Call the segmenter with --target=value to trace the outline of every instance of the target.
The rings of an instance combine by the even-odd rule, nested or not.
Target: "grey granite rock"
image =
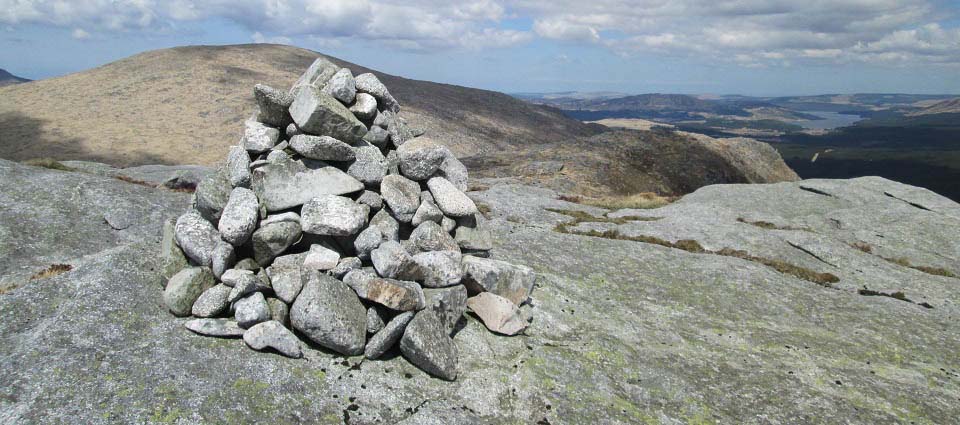
[[[460,249],[453,237],[449,233],[444,231],[440,225],[432,221],[426,221],[415,228],[411,234],[409,239],[414,245],[419,252],[430,251],[454,251],[459,253]]]
[[[285,130],[285,134],[288,140],[293,137],[299,134],[304,134],[302,130],[299,129],[296,125],[296,124],[291,122],[291,123],[286,126]]]
[[[382,243],[379,247],[371,252],[371,261],[379,275],[386,278],[397,279],[412,281],[423,281],[423,271],[406,250],[404,250],[400,244],[394,241],[387,241]]]
[[[258,84],[254,86],[254,97],[259,109],[257,116],[257,121],[276,128],[285,128],[292,120],[289,115],[288,109],[293,101],[293,97],[287,92],[278,90],[263,84]]]
[[[377,101],[372,95],[365,93],[357,93],[354,102],[350,105],[349,109],[356,117],[362,121],[367,121],[375,118],[377,111]]]
[[[366,336],[366,311],[354,292],[344,283],[332,277],[312,271],[305,282],[303,290],[292,306],[290,314],[291,326],[312,341],[324,347],[346,355],[356,355],[363,352]]]
[[[433,177],[428,180],[427,185],[433,195],[436,202],[445,215],[452,217],[462,217],[475,214],[479,211],[473,200],[446,179],[442,177]]]
[[[271,280],[271,284],[277,297],[288,304],[292,304],[302,289],[304,276],[302,268],[306,253],[293,254],[283,255],[275,258],[272,265],[267,268],[267,273]]]
[[[443,213],[435,203],[432,196],[429,191],[423,191],[421,194],[421,203],[413,217],[411,223],[414,226],[418,226],[426,221],[432,221],[436,223],[441,223],[444,217]]]
[[[212,224],[203,218],[200,214],[195,211],[189,211],[178,218],[175,227],[175,236],[177,243],[182,249],[184,253],[194,264],[202,266],[211,266],[213,252],[220,238],[219,234]]]
[[[251,183],[250,162],[250,157],[247,151],[242,146],[232,146],[229,151],[227,158],[226,168],[228,173],[230,184],[234,187],[249,187]]]
[[[222,283],[226,285],[231,287],[235,286],[242,279],[248,279],[243,275],[248,275],[252,276],[255,275],[255,271],[246,269],[233,268],[225,271],[222,275],[220,279]]]
[[[438,169],[437,175],[445,178],[453,184],[460,192],[467,192],[468,188],[468,171],[465,165],[450,152],[448,148],[444,147],[446,151],[443,161]]]
[[[322,195],[312,199],[303,206],[301,213],[301,223],[303,232],[312,234],[334,236],[348,236],[356,234],[367,224],[369,210],[363,208],[352,200],[346,197],[331,195]]]
[[[347,168],[347,173],[368,187],[378,187],[388,172],[386,160],[378,147],[371,145],[354,147],[355,159]]]
[[[451,286],[459,284],[463,276],[463,268],[461,264],[462,255],[459,252],[447,250],[439,250],[418,253],[412,256],[413,260],[419,265],[423,271],[424,278],[422,282],[424,287],[438,288]]]
[[[470,256],[465,256],[462,261],[464,274],[463,282],[472,295],[482,292],[490,292],[508,299],[519,306],[526,302],[533,290],[536,279],[536,275],[533,270],[525,266],[497,260],[481,258]]]
[[[399,241],[399,235],[400,223],[385,209],[381,209],[370,219],[369,227],[375,227],[379,229],[385,240]]]
[[[308,85],[317,88],[323,87],[326,83],[340,68],[325,58],[321,57],[315,60],[293,85],[290,91],[291,96],[296,93],[298,89]]]
[[[366,133],[366,126],[361,122],[342,104],[336,99],[312,86],[307,86],[298,90],[293,103],[289,110],[294,121],[300,129],[309,134],[329,136],[344,142],[352,144],[361,140]]]
[[[240,338],[244,333],[244,329],[240,328],[235,321],[227,319],[222,319],[202,318],[190,320],[184,323],[184,327],[191,331],[200,335],[229,338]]]
[[[526,329],[528,324],[521,316],[519,307],[509,299],[487,292],[483,292],[467,300],[467,307],[476,314],[490,331],[509,336],[516,335]]]
[[[461,226],[456,228],[455,239],[458,245],[465,250],[474,250],[487,251],[493,248],[493,243],[491,233],[487,230],[480,227],[473,227]]]
[[[399,175],[389,175],[383,178],[381,185],[381,195],[395,218],[400,222],[409,223],[412,219],[420,205],[420,186],[416,182]]]
[[[384,129],[378,126],[374,125],[370,129],[364,137],[363,140],[379,148],[384,148],[387,146],[390,139],[390,134]]]
[[[415,312],[409,311],[397,315],[369,340],[364,351],[364,356],[368,359],[375,359],[379,358],[391,348],[396,345],[403,335],[407,326],[414,317]]]
[[[161,243],[162,273],[163,278],[167,280],[181,270],[190,266],[185,255],[177,243],[175,233],[176,223],[176,219],[171,218],[164,221],[162,229]]]
[[[399,112],[400,108],[399,104],[389,92],[385,85],[381,83],[377,77],[371,73],[366,73],[355,76],[355,82],[357,91],[361,93],[366,93],[372,95],[377,101],[381,108],[391,111],[395,113]]]
[[[265,160],[267,164],[276,163],[283,163],[291,160],[290,155],[283,151],[274,149],[267,153]]]
[[[425,136],[423,136],[410,140],[396,149],[399,159],[399,169],[402,174],[410,179],[418,181],[427,179],[437,171],[449,152],[439,141]]]
[[[457,228],[457,222],[449,217],[444,216],[441,221],[441,226],[443,230],[449,233],[453,233]],[[460,247],[463,248],[463,246]]]
[[[396,150],[389,150],[385,156],[386,158],[388,169],[388,175],[400,175],[399,166],[399,157]]]
[[[370,207],[371,211],[378,211],[382,209],[383,205],[383,200],[379,193],[369,190],[365,190],[357,200],[357,202],[361,204],[366,205]]]
[[[233,303],[240,299],[258,291],[260,285],[260,280],[256,274],[250,273],[241,273],[236,275],[236,279],[230,279],[230,285],[226,285],[232,288],[227,297],[228,303]]]
[[[234,306],[235,312],[235,318],[238,325],[242,328],[247,329],[257,324],[271,319],[271,312],[264,296],[261,292],[255,292],[247,296],[236,301]]]
[[[364,268],[356,269],[349,272],[344,276],[342,281],[356,293],[359,294],[366,294],[369,283],[378,278],[377,272],[371,267],[366,267]]]
[[[328,274],[338,279],[343,279],[350,271],[359,269],[362,267],[362,263],[360,259],[356,257],[342,257],[336,267],[328,271]]]
[[[405,120],[399,116],[395,116],[394,119],[388,121],[387,131],[391,134],[390,140],[393,145],[398,148],[410,140],[416,138],[416,133],[409,128]],[[419,135],[423,135],[422,131]]]
[[[242,187],[238,187],[233,190],[220,218],[218,229],[222,239],[236,246],[244,244],[250,237],[256,228],[259,215],[259,203],[256,195],[252,190]]]
[[[262,267],[252,258],[245,258],[236,262],[233,268],[239,270],[256,271]]]
[[[275,321],[285,326],[289,327],[289,305],[283,301],[277,298],[270,297],[266,299],[270,310],[270,320]]]
[[[183,270],[171,277],[163,293],[163,301],[169,311],[176,316],[190,316],[193,305],[203,292],[215,285],[216,281],[210,269],[206,267],[192,267]]]
[[[304,160],[298,160],[268,164],[254,170],[252,186],[261,201],[266,207],[268,211],[279,211],[297,207],[318,196],[329,194],[340,195],[359,191],[364,189],[364,185],[337,168],[316,161]]]
[[[228,170],[221,167],[216,172],[209,175],[200,181],[195,192],[195,205],[198,212],[208,221],[214,224],[218,223],[221,213],[227,202],[233,187],[230,182]]]
[[[353,103],[357,94],[354,76],[350,70],[346,68],[340,68],[323,86],[322,91],[330,95],[345,105],[349,105]]]
[[[255,350],[262,351],[269,348],[275,350],[285,356],[293,358],[298,358],[302,357],[300,343],[296,336],[279,322],[274,320],[269,320],[255,325],[249,328],[243,335],[244,342],[250,347]]]
[[[318,160],[331,161],[352,161],[355,157],[354,149],[349,145],[332,137],[326,136],[315,136],[302,134],[294,136],[290,139],[290,148],[307,158]]]
[[[355,286],[351,286],[355,291],[359,297],[376,303],[395,311],[410,311],[423,309],[425,305],[425,300],[421,287],[415,282],[376,277],[368,280],[362,285]]]
[[[254,154],[258,154],[266,152],[273,148],[279,139],[279,129],[254,121],[246,121],[244,135],[241,141],[241,145],[249,152]]]
[[[211,259],[211,268],[214,275],[217,279],[221,279],[224,272],[233,267],[236,260],[235,249],[231,244],[223,240],[219,240],[214,248]]]
[[[300,223],[300,217],[298,213],[294,212],[285,212],[285,213],[269,215],[259,222],[259,227],[263,227],[274,223],[287,222]]]
[[[218,284],[203,292],[194,303],[191,310],[193,316],[201,318],[211,318],[222,314],[228,309],[230,304],[227,299],[232,289],[231,287],[222,284]]]
[[[467,307],[466,302],[468,298],[468,293],[466,289],[462,284],[443,288],[423,288],[427,308],[434,310],[448,334],[453,334]]]
[[[457,346],[447,332],[439,318],[433,310],[425,309],[418,312],[406,327],[400,342],[400,348],[404,357],[421,369],[431,375],[449,381],[456,379],[458,372],[458,351]]]
[[[367,309],[366,330],[368,334],[375,334],[382,330],[385,325],[384,315],[377,306],[372,306]]]
[[[386,240],[378,226],[369,226],[358,234],[352,243],[357,256],[360,260],[365,260],[370,258],[370,253],[379,247],[381,243]]]
[[[339,264],[340,254],[337,250],[322,244],[312,244],[303,261],[303,267],[308,270],[315,271],[325,271],[333,269]]]
[[[280,222],[267,225],[256,230],[252,236],[252,242],[254,254],[254,259],[262,266],[269,265],[277,255],[281,254],[289,247],[299,240],[301,236],[301,229],[300,224],[293,222]]]

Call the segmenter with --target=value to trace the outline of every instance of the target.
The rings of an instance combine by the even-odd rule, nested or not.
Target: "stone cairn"
[[[493,332],[511,336],[523,331],[528,324],[519,311],[534,287],[535,275],[529,268],[487,258],[492,244],[490,233],[483,229],[476,204],[467,196],[467,168],[442,144],[410,129],[399,115],[399,104],[374,74],[355,75],[322,58],[316,60],[288,92],[257,84],[253,91],[260,111],[247,123],[239,146],[231,147],[225,164],[198,185],[192,210],[165,224],[162,244],[166,285],[162,301],[175,316],[196,316],[184,326],[197,334],[220,337],[240,337],[254,350],[271,350],[293,358],[302,357],[300,337],[339,354],[377,359],[398,344],[401,354],[420,369],[443,379],[454,380],[458,373],[458,350],[452,338],[468,307]]]

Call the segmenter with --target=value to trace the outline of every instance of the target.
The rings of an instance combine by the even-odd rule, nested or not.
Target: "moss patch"
[[[71,167],[65,165],[58,161],[51,158],[38,158],[34,159],[30,159],[22,162],[23,164],[33,166],[63,171],[75,171],[75,169]]]

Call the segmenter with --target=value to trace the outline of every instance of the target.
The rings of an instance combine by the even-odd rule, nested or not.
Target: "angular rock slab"
[[[245,131],[242,139],[241,144],[247,151],[255,154],[259,154],[268,151],[275,146],[279,138],[279,130],[259,122],[249,120],[245,122]]]
[[[442,288],[424,288],[424,292],[427,308],[434,311],[449,334],[453,334],[457,324],[465,312],[467,307],[466,302],[468,298],[468,293],[466,289],[462,284],[450,287]]]
[[[328,274],[338,279],[343,279],[349,272],[362,268],[362,263],[360,259],[356,257],[344,257],[346,258],[341,258],[336,267],[328,271]]]
[[[270,320],[271,316],[271,312],[265,298],[261,292],[256,292],[235,302],[235,318],[239,326],[246,329],[251,327],[256,324]]]
[[[176,241],[183,251],[185,255],[197,265],[208,266],[212,265],[212,256],[220,237],[217,231],[210,222],[206,220],[197,212],[191,210],[178,218],[175,227],[175,235]]]
[[[254,325],[243,334],[243,341],[254,350],[262,351],[268,348],[273,349],[285,356],[293,358],[298,358],[302,357],[302,353],[299,341],[295,335],[278,321],[271,320]]]
[[[431,251],[419,253],[412,256],[412,258],[420,267],[423,271],[424,278],[422,283],[424,287],[437,288],[447,287],[457,285],[461,282],[463,275],[462,256],[459,252],[446,250],[448,251]]]
[[[403,356],[416,366],[431,375],[450,381],[455,380],[458,373],[458,349],[437,314],[432,309],[425,309],[418,312],[406,327],[400,342],[400,348]]]
[[[301,220],[302,230],[306,233],[333,236],[349,236],[358,233],[366,224],[369,210],[346,197],[331,195],[321,195],[307,202],[303,207],[301,213]]]
[[[334,167],[316,161],[303,160],[299,161],[283,161],[264,165],[253,171],[252,186],[269,212],[278,211],[297,207],[306,203],[316,197],[324,195],[341,195],[359,191],[364,189],[363,183]]]
[[[332,96],[312,86],[306,86],[297,90],[294,101],[289,110],[291,116],[299,128],[308,134],[329,136],[341,141],[352,144],[361,140],[367,132],[367,127],[352,114],[342,103]]]
[[[341,68],[324,84],[322,91],[338,100],[346,106],[353,103],[357,94],[354,76],[348,68]]]
[[[323,87],[326,82],[341,68],[324,58],[319,56],[298,79],[291,88],[290,93],[295,94],[298,88],[305,86],[311,85],[317,88]]]
[[[381,106],[395,113],[399,112],[400,106],[393,96],[389,92],[385,85],[372,73],[366,73],[355,76],[355,81],[356,91],[363,93],[367,93],[373,96]]]
[[[264,226],[254,232],[251,239],[253,243],[254,258],[259,265],[269,265],[277,255],[283,253],[286,249],[299,240],[302,234],[300,224],[293,222],[279,222]]]
[[[526,266],[516,265],[502,261],[471,256],[464,256],[462,261],[464,274],[462,281],[472,295],[484,292],[490,292],[508,299],[518,306],[527,301],[536,281],[536,275],[533,270]]]
[[[424,295],[420,286],[414,282],[383,278],[376,278],[367,282],[362,293],[358,290],[356,294],[362,298],[375,302],[396,311],[410,311],[423,309],[425,305]]]
[[[211,270],[206,267],[192,267],[183,270],[171,277],[163,293],[163,299],[165,304],[172,314],[181,317],[190,315],[194,304],[203,292],[214,286],[216,282]]]
[[[349,145],[337,139],[327,136],[316,136],[301,134],[292,137],[289,142],[290,148],[307,158],[318,160],[331,161],[354,161],[355,155],[353,148]]]
[[[187,259],[182,250],[177,243],[175,233],[176,219],[169,219],[164,222],[162,230],[161,248],[162,268],[162,276],[167,280],[184,268],[189,267]]]
[[[407,326],[417,313],[410,311],[400,314],[395,317],[369,340],[364,351],[364,356],[369,359],[376,359],[380,357],[396,344],[402,337]]]
[[[421,281],[423,278],[423,272],[420,267],[413,259],[410,255],[398,242],[392,241],[387,241],[382,243],[379,247],[371,252],[371,260],[378,274],[383,277],[387,278],[411,281]]]
[[[434,174],[439,168],[449,153],[440,142],[428,137],[422,136],[405,143],[396,150],[399,157],[399,170],[405,176],[415,181],[425,180]]]
[[[235,246],[240,246],[248,240],[256,228],[259,215],[259,202],[257,196],[252,190],[238,186],[232,191],[228,201],[222,213],[218,226],[221,238]]]
[[[245,333],[244,329],[240,328],[235,321],[227,319],[220,319],[202,318],[188,321],[184,323],[184,327],[193,332],[204,336],[225,337],[229,338],[240,337]]]
[[[315,272],[311,272],[300,294],[291,308],[290,319],[292,327],[314,342],[324,347],[345,355],[357,355],[363,352],[366,339],[366,310],[353,290],[342,282],[332,277]]]
[[[396,219],[401,222],[410,223],[420,205],[420,187],[418,183],[399,175],[389,175],[384,177],[381,183],[381,195]]]
[[[349,109],[359,120],[366,121],[375,118],[377,111],[377,107],[378,105],[376,100],[372,95],[365,93],[357,93],[354,102],[350,105]]]
[[[219,240],[212,254],[212,262],[211,267],[214,274],[217,279],[221,279],[222,275],[227,270],[231,268],[236,260],[235,250],[234,246],[227,242],[222,240]]]
[[[454,238],[437,223],[432,221],[427,221],[420,224],[411,234],[409,239],[416,247],[418,251],[453,251],[459,253],[460,249]]]
[[[224,168],[219,168],[216,172],[209,175],[201,180],[196,189],[195,194],[195,208],[206,220],[212,223],[218,223],[221,213],[227,202],[233,187],[230,180],[229,171]]]
[[[267,273],[270,278],[273,289],[278,298],[289,304],[293,303],[302,290],[303,264],[306,254],[303,253],[279,256],[275,258],[273,264],[267,268]]]
[[[433,177],[428,180],[427,185],[435,200],[439,208],[447,215],[451,217],[463,217],[476,214],[478,210],[473,200],[469,198],[466,194],[458,189],[453,183],[442,177]]]
[[[322,244],[312,244],[308,252],[303,261],[303,267],[308,270],[319,271],[325,271],[333,269],[339,265],[340,259],[340,253],[336,250],[328,247]]]
[[[204,291],[194,303],[192,307],[192,315],[201,318],[209,318],[217,316],[225,312],[229,307],[229,303],[227,299],[233,288],[222,284],[218,284]]]
[[[476,296],[472,297],[467,300],[467,306],[472,311],[478,315],[486,327],[491,331],[501,334],[511,336],[519,333],[526,329],[528,324],[521,316],[519,308],[512,301],[500,296],[487,292],[483,292]]]
[[[383,313],[382,315],[379,308],[375,306],[372,306],[367,309],[367,326],[366,324],[368,334],[375,334],[382,330],[385,325]],[[369,342],[368,345],[369,348]]]
[[[250,163],[250,157],[247,151],[242,146],[232,146],[229,151],[227,158],[227,163],[226,167],[230,183],[234,187],[249,187],[251,182]]]
[[[380,151],[378,147],[371,145],[355,147],[355,161],[348,166],[347,173],[351,176],[362,182],[366,185],[372,187],[379,185],[387,174],[388,170],[386,159]]]
[[[289,115],[288,109],[293,101],[293,97],[287,92],[278,90],[263,84],[256,84],[254,87],[254,97],[259,108],[257,117],[257,121],[273,127],[282,128],[286,127],[292,120]]]

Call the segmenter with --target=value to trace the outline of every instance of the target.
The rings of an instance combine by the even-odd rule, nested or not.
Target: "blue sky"
[[[957,1],[913,0],[557,0],[468,0],[456,2],[441,0],[384,1],[379,0],[0,0],[0,67],[25,78],[49,78],[98,66],[143,51],[180,45],[273,42],[296,45],[401,76],[509,92],[578,91],[656,92],[767,95],[870,92],[960,93],[960,5]]]

